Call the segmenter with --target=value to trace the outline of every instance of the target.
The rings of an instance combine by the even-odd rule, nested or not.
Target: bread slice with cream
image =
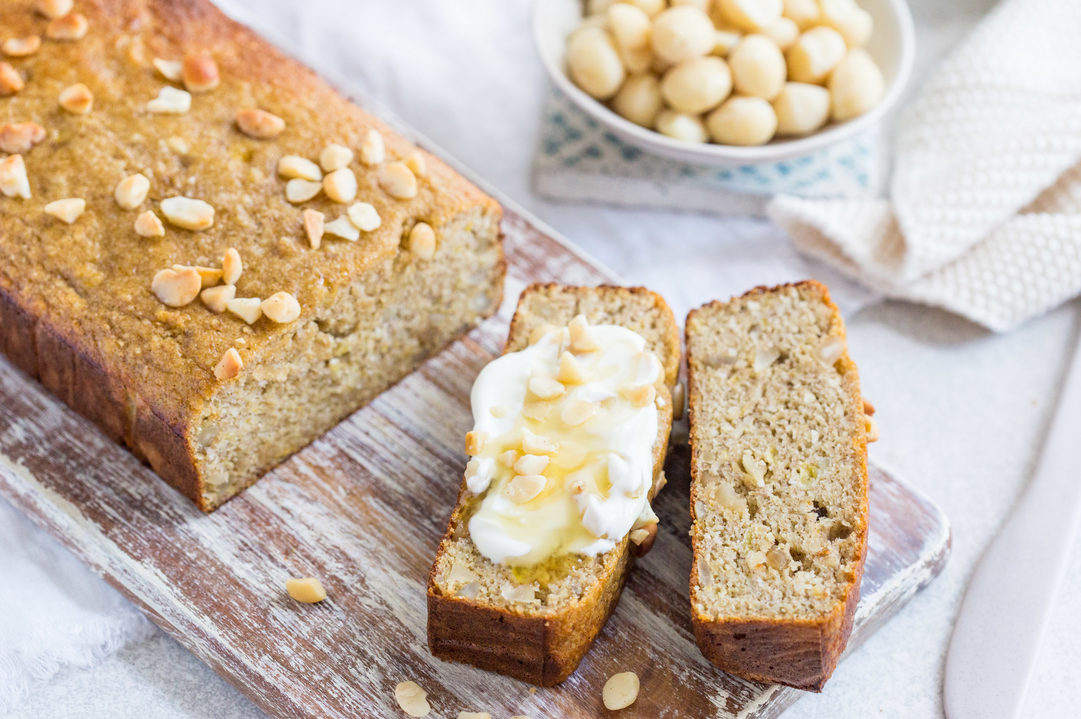
[[[856,367],[847,354],[844,324],[824,285],[810,281],[771,289],[759,288],[726,303],[714,302],[688,314],[686,326],[689,378],[693,568],[689,585],[694,633],[704,656],[726,672],[752,679],[818,692],[831,675],[851,631],[867,547],[868,485],[865,443],[878,432],[864,410]]]
[[[641,288],[532,285],[522,294],[503,356],[489,364],[478,377],[471,395],[475,425],[465,441],[470,460],[454,512],[430,573],[428,588],[428,641],[434,656],[467,663],[542,686],[555,685],[573,672],[616,605],[634,555],[646,552],[656,535],[656,520],[648,503],[664,483],[662,467],[672,420],[671,390],[677,377],[680,354],[678,329],[670,309],[659,295]]]

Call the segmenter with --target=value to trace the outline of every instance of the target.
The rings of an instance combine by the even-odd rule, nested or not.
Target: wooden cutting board
[[[689,476],[685,426],[678,427],[666,468],[669,484],[654,503],[661,522],[656,546],[634,569],[615,614],[576,673],[560,687],[531,691],[527,684],[465,666],[435,660],[427,650],[425,585],[430,565],[455,499],[465,462],[461,439],[472,423],[468,399],[474,377],[501,349],[518,290],[531,280],[594,284],[615,278],[511,208],[504,223],[509,264],[508,298],[499,313],[209,517],[0,356],[0,493],[61,541],[170,634],[273,717],[313,719],[405,716],[392,697],[396,683],[412,679],[428,690],[434,717],[456,717],[459,711],[486,711],[498,719],[523,714],[538,718],[606,716],[600,690],[611,673],[632,670],[642,679],[638,701],[620,717],[775,717],[801,696],[796,690],[741,680],[724,674],[705,661],[693,641],[689,612]],[[878,468],[872,470],[869,553],[850,648],[861,642],[939,572],[949,554],[948,521],[927,498]],[[284,591],[285,579],[298,576],[320,577],[330,597],[318,606],[295,603]]]

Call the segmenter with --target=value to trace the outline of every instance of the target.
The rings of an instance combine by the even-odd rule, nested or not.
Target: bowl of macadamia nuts
[[[912,18],[904,0],[535,0],[534,34],[541,57],[554,83],[581,108],[624,140],[658,155],[689,162],[722,165],[755,164],[780,161],[818,151],[870,128],[896,103],[911,73],[914,45]]]

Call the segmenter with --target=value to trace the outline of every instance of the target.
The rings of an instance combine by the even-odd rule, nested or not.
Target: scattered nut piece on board
[[[276,137],[284,131],[286,124],[284,119],[266,111],[254,108],[240,108],[236,114],[236,121],[239,128],[244,134],[257,139],[268,139]]]
[[[302,212],[302,220],[305,232],[312,249],[318,249],[321,244],[321,240],[324,233],[325,217],[323,213],[311,209],[307,209]]]
[[[243,271],[243,264],[239,252],[234,248],[228,248],[224,254],[222,262],[222,278],[225,284],[231,285],[235,285],[239,279]]]
[[[353,151],[347,147],[336,143],[331,143],[324,148],[320,154],[320,164],[324,172],[332,172],[347,166],[352,162],[354,155]]]
[[[210,204],[203,201],[180,196],[176,196],[161,201],[160,205],[163,213],[168,221],[175,226],[194,231],[205,230],[214,225],[214,209]]]
[[[35,4],[35,9],[44,16],[50,19],[56,19],[64,16],[71,12],[74,4],[73,0],[38,0]]]
[[[277,292],[261,302],[260,308],[265,316],[276,323],[283,324],[292,322],[299,318],[302,310],[295,296],[286,292]]]
[[[183,82],[187,90],[192,93],[202,93],[215,89],[219,84],[220,80],[218,66],[211,56],[203,53],[189,53],[183,58],[181,74]]]
[[[6,197],[13,197],[18,196],[28,200],[31,196],[31,191],[24,161],[20,154],[14,154],[0,161],[0,190]]]
[[[261,301],[259,298],[234,298],[226,302],[226,309],[230,312],[240,317],[249,325],[253,324],[262,316]]]
[[[68,198],[54,201],[45,205],[44,209],[45,213],[57,218],[70,225],[83,214],[86,204],[85,200],[77,198]]]
[[[397,199],[410,199],[416,196],[418,188],[416,177],[410,169],[403,162],[393,162],[381,167],[379,174],[379,183],[388,194]]]
[[[385,145],[383,137],[376,129],[369,130],[361,147],[360,154],[361,162],[367,165],[372,166],[381,164],[385,159]]]
[[[59,99],[59,103],[62,108],[74,114],[86,114],[90,112],[93,106],[93,95],[87,86],[81,83],[76,83],[64,89],[60,94]]]
[[[2,46],[2,52],[6,55],[14,57],[25,57],[33,54],[37,52],[41,45],[41,39],[37,34],[23,38],[9,38],[5,40]]]
[[[220,380],[225,380],[235,378],[240,372],[243,367],[243,363],[238,351],[234,348],[229,348],[224,354],[214,370],[215,377]],[[289,594],[293,594],[292,589]],[[294,598],[297,598],[294,594]]]
[[[192,99],[191,93],[169,86],[160,89],[158,97],[149,101],[146,106],[147,111],[156,114],[185,114],[190,110]]]
[[[633,530],[630,534],[631,543],[631,551],[634,556],[640,558],[649,552],[654,544],[657,536],[658,527],[656,523],[650,523],[638,529]]]
[[[491,719],[491,715],[486,712],[469,712],[463,711],[458,713],[457,719]]]
[[[397,684],[394,691],[395,697],[400,707],[411,717],[418,718],[427,716],[431,710],[430,705],[426,699],[427,692],[414,682],[408,681]]]
[[[427,261],[431,260],[434,256],[436,249],[436,239],[434,231],[429,224],[423,222],[419,222],[410,230],[409,239],[409,250],[420,259]]]
[[[153,211],[145,211],[138,216],[135,222],[135,230],[138,235],[144,237],[159,237],[164,236],[165,232],[164,227],[161,221]]]
[[[227,303],[235,298],[236,288],[234,285],[218,285],[220,286],[210,287],[202,290],[200,297],[204,304],[212,311],[219,314],[223,312],[227,309]]]
[[[83,38],[87,33],[89,26],[87,18],[78,12],[73,12],[51,20],[46,27],[46,38],[61,41],[74,41]]]
[[[0,150],[9,154],[15,154],[26,153],[45,138],[46,132],[42,126],[33,122],[25,122],[23,123],[6,123],[0,127]]]
[[[172,61],[154,57],[152,63],[161,75],[172,82],[178,82],[182,81],[183,73],[183,63],[180,61]]]
[[[125,210],[135,210],[146,200],[150,187],[150,182],[148,178],[139,172],[124,178],[117,185],[114,192],[114,197],[117,203]]]
[[[865,430],[868,444],[879,440],[879,429],[876,421],[869,416],[865,416]]]
[[[612,710],[624,709],[634,703],[637,697],[640,686],[639,677],[633,672],[624,672],[613,675],[606,683],[602,692],[603,703],[607,709]]]
[[[7,62],[0,62],[0,96],[7,96],[17,93],[23,89],[24,85],[24,80],[17,70]]]
[[[182,307],[193,301],[198,295],[202,287],[202,278],[194,268],[187,268],[178,272],[172,269],[167,269],[159,271],[152,280],[151,290],[162,303],[171,307]]]
[[[326,599],[327,593],[317,578],[310,577],[308,578],[295,578],[286,580],[286,588],[290,596],[294,599],[301,602],[310,604],[320,602]]]

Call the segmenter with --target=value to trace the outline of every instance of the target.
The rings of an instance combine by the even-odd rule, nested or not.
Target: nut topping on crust
[[[295,178],[288,181],[286,185],[286,198],[290,203],[295,204],[305,202],[312,199],[322,191],[323,186],[321,182]]]
[[[87,86],[81,83],[76,83],[64,89],[59,96],[59,103],[62,108],[74,114],[86,114],[91,111],[93,104],[93,95]]]
[[[302,214],[303,225],[312,249],[318,249],[321,244],[321,240],[324,233],[325,216],[323,213],[309,209],[305,209]]]
[[[220,81],[218,67],[213,58],[203,53],[188,53],[182,63],[181,76],[186,89],[192,93],[203,93],[214,89],[218,86]]]
[[[6,62],[0,62],[0,96],[6,96],[14,94],[20,91],[24,86],[23,78],[13,66]]]
[[[381,164],[385,159],[385,143],[382,134],[373,129],[369,130],[361,147],[360,154],[361,162],[367,165],[372,166]]]
[[[416,196],[418,188],[416,177],[410,169],[402,162],[394,162],[381,167],[379,173],[379,183],[388,194],[397,199],[410,199]]]
[[[54,201],[45,205],[44,210],[45,213],[59,219],[70,225],[84,213],[86,204],[85,200],[77,198],[69,198]]]
[[[222,265],[222,278],[225,284],[230,285],[235,285],[239,279],[243,270],[243,265],[238,251],[234,248],[228,248],[223,256]]]
[[[214,370],[215,377],[220,380],[232,379],[238,375],[243,367],[243,363],[238,351],[234,348],[230,348],[224,354]]]
[[[251,137],[259,139],[268,139],[276,137],[284,131],[286,123],[283,119],[271,113],[255,108],[242,108],[236,112],[236,121],[240,130]]]
[[[257,321],[262,316],[261,301],[259,298],[237,298],[226,301],[226,306],[227,310],[243,319],[246,323],[250,325]]]
[[[405,163],[409,169],[413,172],[416,177],[424,177],[427,173],[427,167],[424,155],[419,150],[414,152],[406,159]]]
[[[350,206],[347,212],[350,222],[357,228],[365,232],[371,232],[381,226],[381,219],[376,209],[371,204],[363,202],[359,202]]]
[[[159,271],[152,280],[151,290],[160,301],[169,307],[181,307],[190,303],[197,297],[202,286],[202,278],[194,268],[187,268],[178,272],[172,269],[167,269]]]
[[[277,171],[280,176],[291,179],[298,178],[310,181],[319,181],[323,179],[323,174],[318,165],[308,159],[295,155],[287,155],[280,158],[277,165]]]
[[[46,27],[46,37],[53,40],[64,41],[73,41],[81,39],[86,35],[89,25],[87,18],[78,12],[73,12],[51,20]]]
[[[4,41],[2,48],[3,54],[14,57],[23,57],[31,55],[37,52],[41,45],[41,39],[36,34],[25,38],[10,38]]]
[[[327,146],[320,154],[320,164],[325,172],[332,172],[347,166],[352,162],[354,155],[352,150],[340,144],[332,143]]]
[[[9,123],[0,126],[0,150],[10,154],[16,154],[28,152],[35,145],[45,138],[46,132],[43,127],[33,122]]]
[[[137,217],[134,227],[137,234],[143,237],[159,237],[165,234],[164,227],[161,221],[153,211],[145,211]]]
[[[194,231],[204,230],[214,225],[214,207],[203,201],[178,196],[165,199],[161,201],[161,209],[167,220],[175,226]]]
[[[356,177],[352,169],[343,167],[328,174],[323,180],[323,190],[331,200],[340,203],[349,203],[355,199],[358,187]]]
[[[14,154],[0,161],[0,190],[6,197],[13,197],[18,196],[28,200],[31,196],[30,188],[24,161],[20,154]]]
[[[196,270],[200,275],[202,282],[202,288],[209,288],[215,286],[222,279],[223,271],[215,268],[196,266],[190,266],[190,268]],[[174,264],[171,268],[178,272],[189,268],[189,266],[177,264]]]
[[[427,261],[431,260],[434,256],[436,248],[436,240],[434,231],[428,223],[418,222],[411,230],[409,236],[409,250],[420,259]]]
[[[204,289],[200,294],[201,299],[208,309],[216,313],[223,313],[227,308],[227,303],[235,298],[236,288],[234,285],[219,285]]]
[[[283,324],[292,322],[299,318],[301,312],[301,308],[295,296],[286,292],[277,292],[261,302],[260,308],[265,316],[276,323]]]
[[[161,75],[172,82],[178,82],[182,81],[183,74],[183,63],[180,61],[172,61],[154,57],[152,63]]]
[[[140,173],[136,173],[125,178],[119,182],[115,189],[114,194],[117,203],[125,210],[135,210],[144,202],[148,194],[150,187],[149,179]]]
[[[41,14],[48,18],[53,19],[61,18],[71,12],[73,5],[73,0],[38,0],[35,4],[35,9]]]
[[[635,702],[641,685],[638,676],[633,672],[623,672],[613,675],[606,683],[602,692],[603,703],[607,709],[612,710],[624,709]]]
[[[353,241],[359,240],[360,232],[346,216],[341,216],[335,220],[324,225],[324,229],[327,234],[333,235],[346,240]]]
[[[190,110],[192,99],[191,93],[170,86],[162,87],[157,98],[150,100],[145,107],[149,112],[159,114],[185,114]]]
[[[395,688],[395,698],[402,709],[411,717],[418,718],[427,716],[432,709],[426,699],[427,692],[414,682],[408,681],[399,683]]]

